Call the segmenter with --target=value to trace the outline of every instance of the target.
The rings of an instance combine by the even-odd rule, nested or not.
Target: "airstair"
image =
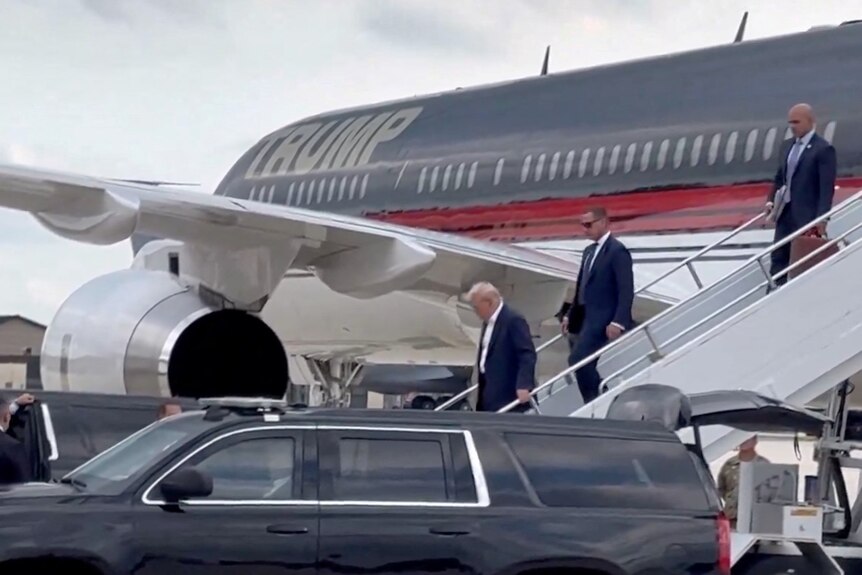
[[[602,418],[612,400],[621,390],[644,383],[660,383],[677,387],[688,394],[723,389],[746,389],[799,405],[810,402],[862,369],[862,241],[862,191],[811,223],[828,222],[829,243],[778,275],[792,275],[835,244],[840,251],[770,293],[778,277],[769,274],[769,258],[773,251],[805,233],[803,229],[749,259],[732,272],[657,315],[603,349],[538,386],[533,393],[533,411],[543,414]],[[608,391],[583,407],[573,373],[599,356],[599,372]],[[703,430],[704,453],[711,460],[722,455],[745,437],[745,432],[716,427]]]
[[[766,215],[765,213],[760,213],[714,242],[704,247],[697,252],[634,291],[634,296],[649,294],[651,289],[663,282],[669,280],[673,281],[672,277],[682,273],[687,274],[696,287],[696,291],[702,290],[706,285],[697,271],[696,264],[702,260],[707,259],[712,252],[722,247],[741,233],[749,230],[762,223]],[[535,399],[534,405],[558,389],[568,385],[559,374],[548,381],[552,385],[541,390],[539,394]],[[478,385],[474,384],[436,408],[436,411],[446,410],[458,403],[477,389]],[[537,347],[537,354],[541,354],[563,338],[563,334],[559,334]]]
[[[810,224],[828,221],[829,243],[779,274],[795,275],[828,248],[837,245],[840,251],[769,293],[779,276],[770,276],[769,259],[773,251],[805,233],[803,229],[759,253],[722,278],[702,288],[589,357],[549,379],[532,392],[533,411],[541,414],[587,417],[603,417],[611,401],[621,390],[644,383],[671,384],[688,394],[723,389],[746,389],[799,405],[810,402],[862,369],[862,241],[862,192],[858,192]],[[608,391],[584,407],[574,377],[574,371],[599,357],[598,368]],[[702,430],[705,455],[711,460],[722,455],[745,437],[745,432],[716,427]],[[474,388],[452,399],[457,402]],[[747,222],[740,230],[754,224]]]

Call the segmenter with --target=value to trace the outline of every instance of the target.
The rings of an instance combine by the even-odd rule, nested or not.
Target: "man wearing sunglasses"
[[[632,307],[634,294],[632,258],[627,248],[610,233],[608,216],[604,208],[598,207],[590,210],[581,216],[581,223],[592,242],[584,251],[578,276],[575,297],[562,321],[563,333],[578,334],[577,342],[573,346],[568,359],[570,367],[591,355],[632,327]],[[598,397],[601,379],[597,369],[598,357],[576,371],[577,382],[585,404]]]

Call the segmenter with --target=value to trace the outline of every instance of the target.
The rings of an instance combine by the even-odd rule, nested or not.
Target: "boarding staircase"
[[[862,369],[862,241],[862,192],[858,192],[810,224],[828,221],[829,243],[774,277],[769,272],[770,253],[805,233],[804,229],[755,255],[733,271],[709,285],[701,286],[695,293],[658,314],[589,357],[542,383],[532,393],[532,411],[540,414],[589,417],[603,417],[611,401],[624,388],[650,382],[673,385],[687,393],[731,388],[748,389],[800,405],[811,401]],[[599,357],[598,368],[608,392],[584,406],[574,379],[574,371]],[[704,454],[711,460],[730,450],[745,434],[718,427],[703,429]],[[797,273],[811,261],[836,244],[840,251],[770,293],[780,275]],[[699,258],[760,219],[759,215],[691,258]],[[471,391],[473,387],[452,399],[456,402]],[[681,262],[680,266],[693,270],[692,262]],[[516,406],[515,401],[502,411]]]

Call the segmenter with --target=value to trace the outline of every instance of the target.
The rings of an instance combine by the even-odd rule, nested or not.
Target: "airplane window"
[[[709,165],[714,165],[717,159],[718,151],[721,141],[722,134],[718,133],[713,136],[710,146],[708,157],[708,161]]]
[[[303,202],[305,187],[305,182],[304,180],[299,182],[298,195],[297,205],[301,205]]]
[[[249,190],[249,194],[248,198],[250,201],[254,201],[255,199],[256,186],[251,186],[253,187]]]
[[[632,169],[637,146],[636,143],[633,143],[628,146],[625,159],[624,166],[624,172],[629,173]]]
[[[522,167],[521,178],[521,182],[522,184],[526,182],[529,173],[532,160],[532,155],[528,155],[525,159]]]
[[[353,200],[355,196],[354,196],[358,182],[358,175],[354,175],[350,185],[349,196],[349,200]]]
[[[784,137],[785,140],[792,138],[793,136],[791,128],[788,126],[786,129]]]
[[[295,182],[291,182],[288,192],[286,203],[288,205],[293,205],[293,197],[295,189]]]
[[[687,138],[683,137],[678,140],[675,149],[673,161],[673,165],[674,169],[678,169],[682,163]]]
[[[564,169],[563,177],[566,179],[570,178],[574,161],[575,155],[575,151],[571,149],[567,154],[565,162]]]
[[[460,189],[462,184],[465,165],[463,162],[458,167],[455,178],[455,184],[454,186],[456,190]]]
[[[616,145],[612,150],[609,167],[609,174],[613,175],[616,171],[619,157],[621,149],[621,145]]]
[[[369,174],[365,174],[363,177],[361,182],[360,193],[359,197],[361,199],[365,197],[367,191],[367,187],[369,179]]]
[[[690,164],[693,167],[697,166],[699,162],[701,153],[704,136],[702,135],[698,135],[693,142],[691,153]]]
[[[500,158],[496,165],[494,176],[494,180],[493,182],[495,186],[499,184],[501,180],[503,170],[505,161],[503,158]]]
[[[763,160],[766,161],[770,159],[774,150],[775,146],[775,142],[777,133],[777,128],[771,127],[767,132],[764,143],[763,156]]]
[[[427,167],[423,167],[420,172],[418,184],[417,189],[417,193],[421,194],[423,192],[425,180],[427,172]]]
[[[559,164],[560,156],[560,152],[556,152],[552,157],[549,169],[549,180],[555,180]]]
[[[661,142],[658,153],[657,157],[657,161],[656,170],[662,170],[665,166],[670,143],[669,139],[666,139]]]
[[[429,187],[429,191],[432,192],[436,191],[436,186],[439,173],[439,166],[435,166],[432,170],[430,183]]]
[[[472,188],[474,184],[477,173],[478,166],[478,162],[473,162],[471,165],[470,170],[468,174],[468,181],[467,183],[468,187]]]
[[[738,137],[738,131],[734,131],[729,136],[725,150],[725,163],[728,164],[732,161],[735,154],[735,149]]]
[[[337,178],[333,177],[330,179],[330,183],[327,202],[332,202],[334,198],[335,188],[336,188]]]
[[[604,160],[605,146],[598,148],[596,155],[594,163],[593,171],[593,175],[596,176],[601,172],[602,165]]]
[[[580,161],[579,166],[578,177],[581,178],[585,175],[587,166],[589,159],[590,153],[590,149],[588,148],[582,152]]]
[[[343,201],[345,193],[347,178],[347,176],[343,176],[341,181],[339,190],[338,201]]]
[[[537,182],[541,179],[545,161],[546,159],[546,154],[543,153],[539,156],[537,161],[536,168],[534,176],[534,181]]]
[[[834,135],[837,125],[836,121],[830,121],[825,128],[823,137],[831,144],[833,141]]]
[[[536,162],[536,172],[534,176],[533,175],[533,180],[537,182],[542,179],[542,171],[545,167],[545,154],[542,154]]]
[[[268,201],[269,203],[273,203],[273,200],[275,192],[275,186],[274,184],[270,186]]]
[[[744,162],[750,162],[754,155],[757,138],[759,134],[759,129],[753,129],[748,135],[746,142],[744,153]]]
[[[314,195],[314,184],[313,180],[309,183],[309,187],[307,191],[306,198],[306,204],[309,205],[312,203]]]
[[[645,144],[642,155],[640,165],[640,171],[643,172],[648,169],[651,157],[651,153],[653,145],[653,141],[650,141]]]
[[[441,187],[444,192],[448,189],[451,173],[452,168],[451,164],[446,166],[444,173]]]

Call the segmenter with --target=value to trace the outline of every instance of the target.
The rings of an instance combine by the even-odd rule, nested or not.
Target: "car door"
[[[433,573],[438,575],[478,573],[482,571],[482,548],[476,513],[488,505],[487,491],[478,464],[472,467],[464,432],[448,430],[383,429],[330,426],[319,428],[321,521],[320,542],[320,574],[367,573]]]
[[[148,483],[135,514],[134,537],[137,568],[133,572],[139,575],[246,575],[253,573],[272,575],[312,575],[317,572],[318,518],[315,459],[316,445],[311,428],[301,430],[295,426],[271,426],[248,428],[226,432],[196,448]],[[159,483],[176,471],[192,466],[212,477],[213,489],[210,496],[181,501],[177,506],[166,505],[160,496]]]

